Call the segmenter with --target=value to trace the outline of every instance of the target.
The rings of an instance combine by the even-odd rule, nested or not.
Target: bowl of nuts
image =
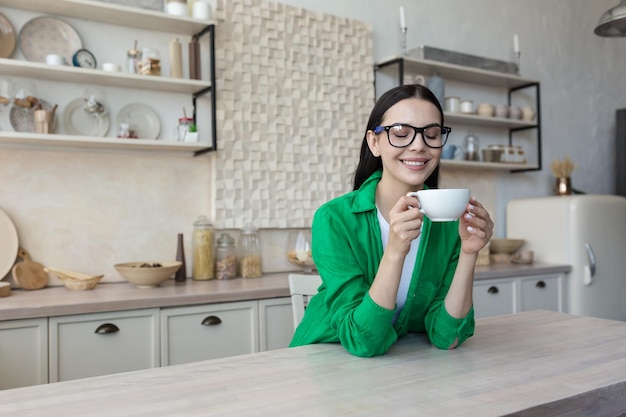
[[[162,283],[171,278],[182,265],[181,261],[174,261],[170,262],[134,262],[122,263],[114,265],[115,269],[130,283],[135,285],[138,288],[150,288],[157,287]]]

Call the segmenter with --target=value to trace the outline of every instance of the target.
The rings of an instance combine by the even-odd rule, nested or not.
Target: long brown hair
[[[370,114],[362,143],[359,162],[354,174],[354,190],[356,190],[375,172],[383,168],[381,157],[376,157],[372,154],[367,142],[367,131],[372,130],[382,122],[384,115],[388,109],[400,101],[406,99],[416,97],[430,102],[436,106],[440,113],[441,117],[440,125],[444,124],[443,110],[439,102],[432,92],[427,87],[417,84],[410,84],[396,87],[384,93],[377,101]],[[425,184],[430,188],[438,188],[439,170],[438,165],[431,175],[426,179]]]

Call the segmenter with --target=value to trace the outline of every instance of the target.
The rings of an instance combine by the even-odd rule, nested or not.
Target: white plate
[[[141,103],[132,103],[123,107],[118,113],[116,117],[116,128],[119,128],[120,124],[124,122],[130,122],[130,129],[133,130],[139,139],[157,139],[159,135],[161,126],[160,124],[160,120],[156,112],[150,107]]]
[[[15,132],[21,132],[36,133],[33,111],[34,112],[35,108],[27,109],[13,105],[10,111],[10,123]],[[52,110],[54,107],[44,100],[40,99],[38,100],[44,110]],[[51,133],[55,132],[57,115],[55,113],[50,132]]]
[[[71,64],[74,53],[78,50],[82,48],[82,42],[80,37],[74,28],[64,21],[53,17],[44,16],[34,18],[27,22],[22,28],[19,34],[19,47],[26,60],[45,63],[47,54],[57,54],[65,57],[66,63]]]
[[[18,251],[18,238],[17,231],[13,223],[7,214],[0,209],[0,280],[4,278],[11,270],[15,262]]]
[[[63,114],[63,122],[66,132],[72,135],[77,135],[103,137],[108,133],[110,126],[110,119],[108,113],[101,117],[99,129],[95,133],[96,126],[96,122],[95,118],[84,110],[83,106],[84,98],[76,98],[69,103],[65,108]]]

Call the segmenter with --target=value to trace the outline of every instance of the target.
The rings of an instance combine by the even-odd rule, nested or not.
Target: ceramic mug
[[[46,64],[50,65],[54,65],[61,66],[66,65],[65,59],[62,55],[54,54],[50,54],[46,55]]]
[[[455,158],[460,150],[460,148],[454,145],[446,145],[442,148],[441,159],[450,160]]]
[[[531,122],[534,120],[535,116],[535,112],[533,108],[529,107],[524,107],[521,109],[522,115],[522,120],[527,122]]]
[[[406,195],[416,197],[420,205],[420,211],[429,218],[432,222],[441,222],[454,221],[461,217],[465,211],[470,197],[470,189],[432,189],[428,190],[422,190],[415,192],[410,192]]]

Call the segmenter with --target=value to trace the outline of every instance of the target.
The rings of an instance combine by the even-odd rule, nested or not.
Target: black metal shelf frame
[[[208,33],[209,34],[210,52],[210,86],[202,90],[197,92],[192,95],[193,115],[193,121],[196,125],[196,110],[198,97],[211,93],[211,132],[212,138],[210,147],[194,152],[194,156],[202,155],[202,154],[213,151],[217,151],[217,118],[216,105],[217,101],[216,96],[216,76],[215,53],[215,24],[211,24],[192,36],[192,40],[196,40]]]

